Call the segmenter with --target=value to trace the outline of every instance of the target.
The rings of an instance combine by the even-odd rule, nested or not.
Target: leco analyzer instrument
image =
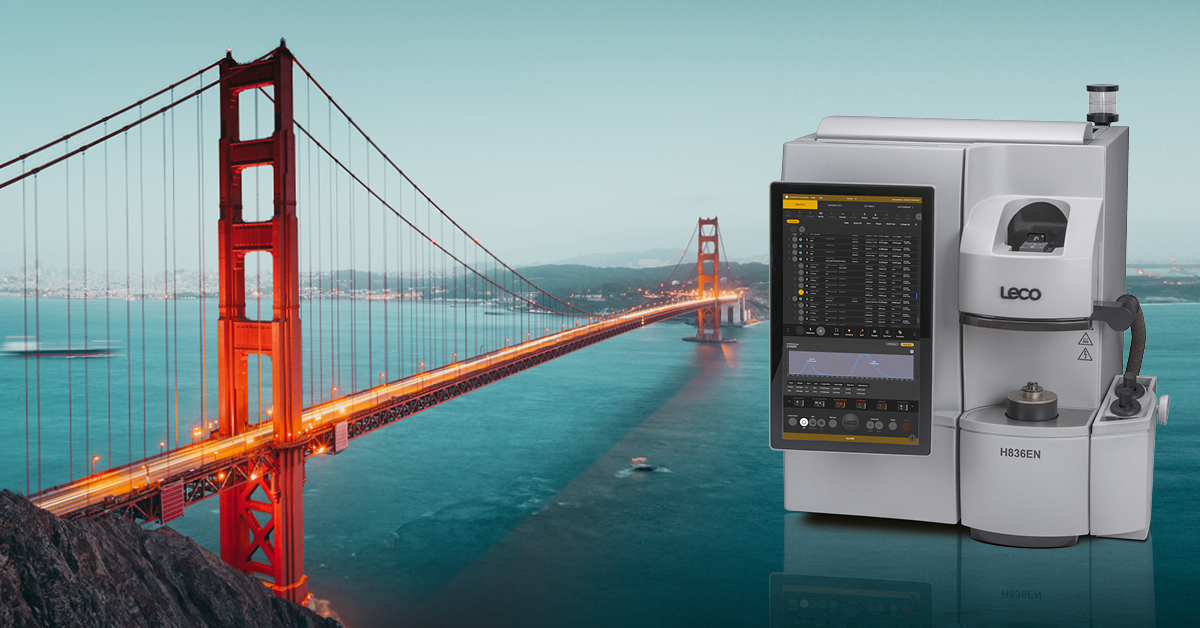
[[[1116,123],[1116,85],[1090,85],[1087,122],[1006,121],[853,117],[827,117],[815,133],[784,144],[782,178],[770,188],[771,286],[770,443],[783,452],[785,505],[788,510],[964,524],[979,541],[1022,547],[1066,547],[1085,535],[1145,540],[1149,530],[1156,423],[1166,424],[1169,399],[1157,396],[1157,378],[1140,373],[1146,331],[1138,300],[1125,293],[1129,129]],[[1127,362],[1123,360],[1124,332],[1132,330]]]

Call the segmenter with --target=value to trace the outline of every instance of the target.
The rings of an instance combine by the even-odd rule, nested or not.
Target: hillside
[[[52,627],[103,626],[153,627],[248,626],[280,628],[337,628],[338,621],[320,617],[308,609],[276,597],[257,580],[229,567],[219,558],[166,526],[150,532],[114,515],[97,521],[60,519],[9,490],[0,490],[0,626]]]

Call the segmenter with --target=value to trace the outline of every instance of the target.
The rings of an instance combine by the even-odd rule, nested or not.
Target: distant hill
[[[1155,277],[1136,275],[1126,276],[1126,292],[1135,296],[1143,303],[1169,302],[1200,302],[1200,276],[1190,275],[1159,276]]]
[[[616,267],[639,268],[674,267],[684,256],[684,262],[696,259],[694,246],[685,257],[683,251],[679,249],[659,248],[642,251],[627,251],[611,253],[592,253],[547,263],[541,263],[525,266],[521,268],[572,265],[611,268]],[[765,263],[769,255],[765,253],[757,256],[745,257],[732,256],[728,261]]]
[[[641,268],[617,267],[595,267],[583,265],[554,264],[520,268],[519,272],[541,288],[589,311],[618,310],[642,303],[646,292],[656,293],[664,288],[686,289],[695,279],[695,262],[680,266],[672,277],[673,266]],[[722,266],[722,288],[744,287],[748,289],[751,300],[762,301],[761,311],[765,311],[765,303],[769,271],[766,265],[754,262],[748,263],[734,263]],[[603,300],[587,300],[586,294]]]
[[[673,266],[640,268],[618,267],[599,267],[571,264],[542,265],[517,269],[528,279],[542,288],[556,294],[584,294],[588,292],[610,294],[617,294],[631,289],[656,290],[669,278],[683,286],[690,280],[694,281],[695,269],[693,263],[680,266],[674,276],[670,276]],[[767,265],[759,263],[741,263],[733,262],[728,265],[734,285],[748,287],[768,282],[768,273]]]

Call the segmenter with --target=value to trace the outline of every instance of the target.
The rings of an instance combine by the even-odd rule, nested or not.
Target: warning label
[[[1086,347],[1081,353],[1077,359],[1081,361],[1092,361],[1093,359]]]
[[[1085,345],[1090,346],[1094,344],[1087,333],[1086,332],[1078,343],[1080,345]]]

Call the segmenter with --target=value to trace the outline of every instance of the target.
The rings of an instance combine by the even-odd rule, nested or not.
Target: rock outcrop
[[[0,626],[32,627],[101,626],[143,627],[240,626],[283,628],[339,627],[339,622],[319,616],[308,609],[276,597],[258,581],[226,565],[218,557],[166,526],[150,532],[118,516],[95,520],[66,521],[40,509],[21,496],[6,490],[0,490]]]

